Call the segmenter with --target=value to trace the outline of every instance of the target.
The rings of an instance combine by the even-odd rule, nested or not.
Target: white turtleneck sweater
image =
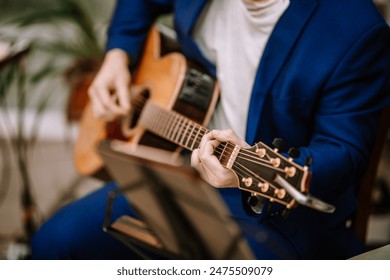
[[[247,118],[251,93],[259,63],[265,47],[271,33],[280,17],[289,5],[289,0],[265,0],[261,1],[239,0],[212,0],[205,8],[195,26],[193,33],[194,38],[203,54],[216,66],[217,76],[221,89],[221,97],[208,128],[215,129],[232,129],[239,136],[245,140]]]

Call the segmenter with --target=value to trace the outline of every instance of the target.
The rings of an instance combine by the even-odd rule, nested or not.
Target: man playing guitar
[[[244,234],[257,259],[344,259],[362,252],[363,248],[346,224],[356,211],[356,193],[360,177],[366,167],[375,136],[381,111],[390,101],[390,30],[370,0],[216,0],[212,1],[200,0],[119,0],[110,26],[105,59],[89,90],[94,115],[108,121],[131,110],[129,87],[132,80],[128,65],[138,63],[149,28],[160,14],[173,12],[178,41],[186,57],[200,64],[220,82],[220,99],[209,126],[212,130],[203,137],[199,146],[192,153],[191,162],[205,180],[218,189],[233,215],[242,226]],[[332,214],[323,213],[304,207],[293,208],[287,220],[279,215],[278,206],[265,207],[261,213],[255,213],[246,203],[246,195],[240,192],[236,175],[220,163],[214,154],[215,148],[222,142],[228,141],[246,147],[260,141],[269,145],[275,137],[282,137],[288,145],[300,148],[300,154],[295,161],[304,166],[306,158],[312,158],[310,191],[316,196],[335,205],[337,210]],[[101,220],[96,213],[104,212],[104,203],[108,191],[116,188],[114,184],[109,185],[65,208],[44,225],[35,237],[33,247],[33,258],[132,258],[132,254],[101,231]],[[131,212],[123,200],[115,210],[117,215]]]

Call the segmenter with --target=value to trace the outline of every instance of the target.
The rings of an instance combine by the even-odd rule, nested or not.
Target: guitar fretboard
[[[150,102],[146,102],[141,114],[139,121],[139,124],[146,129],[161,137],[174,143],[188,150],[192,151],[199,147],[202,137],[210,131],[197,123],[175,112],[164,109]],[[225,142],[220,144],[215,150],[215,154],[221,163],[226,166],[226,164],[231,155],[233,148],[235,145],[229,142]]]
[[[275,173],[290,181],[294,186],[300,186],[303,176],[308,172],[279,155],[277,152],[260,142],[248,149],[242,149],[231,142],[222,142],[214,150],[214,154],[218,159],[222,165],[232,170],[239,176],[240,184],[239,188],[262,196],[287,206],[289,208],[294,205],[294,199],[282,188],[274,183]],[[211,131],[210,130],[174,111],[165,109],[149,101],[145,102],[139,115],[138,124],[147,130],[179,146],[191,151],[198,148],[204,135]],[[139,109],[140,105],[135,107]]]

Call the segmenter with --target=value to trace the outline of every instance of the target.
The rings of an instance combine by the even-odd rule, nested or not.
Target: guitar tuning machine
[[[291,178],[295,176],[296,172],[296,168],[293,166],[289,166],[291,167],[285,167],[284,171],[285,171],[286,176]]]
[[[256,145],[256,148],[255,153],[261,158],[263,158],[267,153],[266,149],[264,148],[260,148],[258,147],[258,143],[254,144]]]
[[[272,144],[275,148],[274,151],[277,152],[278,152],[278,151],[283,149],[285,145],[284,140],[280,138],[275,138],[272,143]]]
[[[288,154],[290,157],[290,158],[294,159],[299,157],[300,156],[300,152],[299,149],[293,147],[288,150]]]
[[[251,208],[253,212],[257,214],[261,214],[264,208],[266,199],[262,197],[255,194],[251,194],[248,198],[247,202],[248,204]]]
[[[280,158],[272,158],[271,157],[270,162],[274,167],[279,167],[281,163],[281,162]]]
[[[244,178],[246,177],[242,178],[242,182],[244,183],[246,187],[250,187],[253,183],[253,179],[250,177],[248,177]]]
[[[261,214],[264,210],[266,206],[267,213],[268,211],[270,214],[275,203],[270,200],[266,204],[267,199],[263,197],[259,196],[255,194],[251,194],[248,198],[247,202],[248,204],[251,208],[253,212],[257,214]],[[280,212],[281,216],[286,219],[291,209],[286,207]]]
[[[284,189],[276,189],[275,188],[274,193],[278,199],[283,199],[286,195],[286,190]]]
[[[308,168],[312,163],[312,157],[308,156],[310,157],[307,157],[305,164],[306,167]]]
[[[290,213],[291,209],[289,208],[284,208],[281,213],[282,218],[287,219]]]
[[[269,183],[265,182],[266,183],[259,182],[261,183],[257,183],[259,184],[257,185],[261,191],[261,192],[265,193],[268,192],[269,188],[270,188]]]

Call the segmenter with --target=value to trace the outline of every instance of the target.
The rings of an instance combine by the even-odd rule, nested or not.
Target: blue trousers
[[[109,183],[98,190],[76,201],[69,204],[61,209],[40,227],[32,241],[32,259],[84,259],[88,260],[99,259],[135,259],[140,257],[120,241],[103,231],[103,226],[109,192],[117,189],[116,183]],[[242,208],[240,194],[237,189],[222,189],[221,194],[243,231],[243,235],[247,240],[256,258],[261,259],[294,259],[299,258],[298,253],[286,238],[269,224],[261,222],[256,217],[248,216]],[[112,220],[124,215],[136,216],[125,196],[121,195],[114,200]]]

